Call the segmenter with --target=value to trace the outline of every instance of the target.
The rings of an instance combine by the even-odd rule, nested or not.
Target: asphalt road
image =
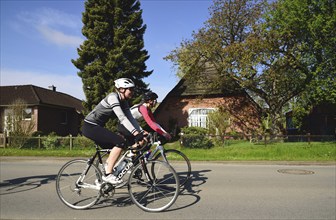
[[[183,190],[174,205],[167,211],[160,213],[146,213],[130,202],[127,191],[118,189],[112,200],[103,200],[89,210],[73,210],[64,205],[57,196],[55,189],[55,179],[58,171],[66,160],[48,158],[37,160],[33,158],[22,159],[2,158],[0,162],[0,219],[7,219],[231,219],[277,219],[314,220],[331,219],[336,220],[336,164],[306,164],[302,165],[288,164],[284,162],[275,163],[234,163],[226,162],[218,163],[196,162],[192,163],[193,176],[191,181]]]

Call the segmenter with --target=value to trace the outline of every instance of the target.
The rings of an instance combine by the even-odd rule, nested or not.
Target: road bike
[[[152,160],[159,161],[163,161],[170,164],[178,175],[180,185],[181,187],[186,184],[191,177],[191,164],[187,156],[180,151],[175,149],[165,149],[161,142],[157,133],[153,132],[154,133],[150,133],[145,137],[148,141],[144,154],[146,159],[150,161]],[[118,160],[115,167],[116,171],[121,169],[119,168],[124,166],[128,163],[129,159],[126,155],[122,155]],[[116,188],[120,188],[127,185],[127,180],[130,172],[128,172],[122,177],[123,181],[121,184],[116,185]],[[104,157],[108,155],[108,151],[101,156]],[[98,160],[95,166],[99,167]],[[117,175],[118,171],[113,174]],[[121,166],[118,165],[121,164]]]
[[[158,134],[156,132],[149,134],[149,142],[153,148],[154,145],[155,147],[150,153],[148,156],[148,160],[157,160],[164,161],[170,164],[174,169],[178,175],[179,177],[180,186],[182,186],[187,183],[188,180],[190,180],[191,174],[191,164],[188,158],[185,154],[178,150],[174,149],[165,149],[160,140]]]
[[[145,211],[152,212],[159,212],[168,209],[176,200],[179,194],[180,187],[179,178],[174,169],[168,163],[157,160],[149,160],[145,157],[145,153],[148,149],[148,145],[136,150],[130,147],[126,150],[117,163],[115,173],[121,165],[123,168],[118,170],[117,178],[124,180],[127,176],[127,183],[123,183],[115,185],[108,182],[103,181],[102,176],[106,174],[104,164],[102,158],[105,154],[109,154],[111,149],[102,149],[96,144],[96,151],[94,155],[88,159],[75,159],[64,164],[58,173],[56,180],[56,190],[58,196],[64,204],[74,209],[86,209],[91,207],[97,203],[101,197],[109,198],[113,197],[115,190],[127,184],[129,195],[134,204]],[[135,156],[130,157],[128,156],[135,153]]]

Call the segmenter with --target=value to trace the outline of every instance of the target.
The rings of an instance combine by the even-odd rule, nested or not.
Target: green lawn
[[[203,149],[194,150],[190,149],[181,149],[191,160],[200,161],[336,161],[336,144],[334,143],[286,143],[277,143],[266,145],[257,145],[245,142],[246,143],[239,143],[221,147],[215,147],[209,150]]]
[[[242,141],[232,141],[223,146],[219,146],[208,149],[190,149],[179,146],[179,142],[169,143],[164,146],[167,148],[174,148],[180,150],[186,154],[191,161],[336,161],[336,142],[311,142],[310,144],[305,142],[285,143],[275,143],[266,145],[260,144],[254,144]],[[48,150],[26,149],[0,148],[0,156],[39,156],[74,157],[90,157],[94,152],[94,148],[77,149],[72,150],[66,149]]]

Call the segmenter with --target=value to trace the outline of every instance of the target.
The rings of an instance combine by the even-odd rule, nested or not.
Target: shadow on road
[[[181,187],[181,192],[174,205],[168,210],[166,211],[173,211],[186,208],[194,205],[198,203],[201,199],[200,195],[198,194],[202,191],[201,186],[206,183],[208,178],[206,174],[207,173],[212,171],[210,170],[201,170],[199,171],[192,171],[192,174],[190,179],[185,185]]]
[[[187,181],[185,185],[181,187],[181,192],[175,203],[172,207],[166,211],[173,211],[183,209],[194,205],[198,203],[201,198],[198,194],[202,191],[201,186],[206,183],[208,178],[206,174],[212,170],[201,170],[199,171],[192,171],[191,177],[189,181]],[[0,184],[0,195],[4,195],[18,193],[30,190],[32,190],[56,180],[57,175],[38,175],[34,176],[23,177],[1,181]],[[103,198],[94,206],[90,209],[97,209],[106,207],[110,206],[123,207],[134,205],[129,196],[127,188],[121,189],[116,189],[114,196],[110,199],[105,199]]]
[[[4,195],[9,194],[18,193],[34,189],[39,187],[43,185],[43,184],[47,184],[51,181],[55,181],[56,177],[56,175],[36,175],[38,176],[33,176],[23,177],[7,180],[2,181],[4,182],[0,182],[0,195]]]
[[[206,183],[208,178],[205,174],[212,171],[210,170],[201,170],[199,171],[192,171],[191,177],[189,181],[187,181],[185,185],[181,187],[180,194],[173,206],[164,212],[174,211],[186,208],[192,206],[196,204],[200,201],[201,197],[198,194],[202,191],[201,186]],[[102,199],[94,206],[90,209],[97,209],[104,208],[109,206],[120,207],[125,207],[129,206],[134,205],[130,198],[126,187],[122,189],[116,189],[114,196],[110,199]]]

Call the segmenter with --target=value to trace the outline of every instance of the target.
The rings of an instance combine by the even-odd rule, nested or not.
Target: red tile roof
[[[15,85],[11,86],[0,86],[0,106],[7,106],[12,104],[15,100],[20,99],[24,100],[28,105],[51,105],[65,107],[75,108],[76,110],[81,112],[83,110],[82,101],[74,97],[67,94],[47,89],[32,85]]]

